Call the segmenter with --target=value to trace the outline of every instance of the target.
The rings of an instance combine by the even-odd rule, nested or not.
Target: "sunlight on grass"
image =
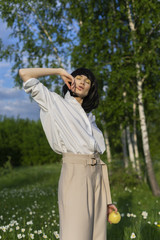
[[[8,239],[12,240],[19,239],[24,239],[28,240],[33,239],[48,239],[52,240],[59,239],[59,220],[57,192],[58,182],[61,164],[55,164],[53,165],[48,165],[23,168],[23,167],[15,169],[9,174],[0,177],[0,201],[1,205],[0,212],[0,239]],[[119,224],[113,224],[111,225],[106,221],[108,240],[125,240],[129,239],[144,240],[160,240],[160,201],[158,197],[154,197],[146,184],[139,184],[133,187],[129,186],[124,187],[117,182],[117,185],[111,186],[112,194],[112,198],[119,211],[121,214],[121,220]]]

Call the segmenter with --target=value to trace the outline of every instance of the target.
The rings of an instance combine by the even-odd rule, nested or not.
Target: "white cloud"
[[[32,101],[29,99],[29,95],[24,92],[24,90],[21,90],[17,88],[3,88],[3,86],[0,90],[0,115],[5,115],[8,117],[13,117],[17,118],[18,115],[21,118],[27,118],[35,120],[38,120],[39,118],[39,107],[36,103],[35,101],[30,102]]]
[[[18,89],[17,87],[11,88],[6,88],[2,87],[0,90],[0,100],[4,100],[15,99],[20,99],[24,97],[24,94],[23,94],[22,90]]]

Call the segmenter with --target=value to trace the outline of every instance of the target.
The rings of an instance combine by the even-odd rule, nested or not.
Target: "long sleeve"
[[[89,120],[92,126],[92,129],[94,138],[96,141],[97,148],[98,152],[102,153],[101,154],[106,150],[105,145],[103,134],[99,128],[97,126],[95,120],[95,116],[90,112],[88,115]]]
[[[50,101],[48,101],[50,97],[50,93],[51,93],[38,79],[34,78],[30,78],[30,79],[23,83],[23,87],[26,93],[30,93],[32,98],[37,102],[41,109],[45,110],[43,111],[48,111],[48,102]]]

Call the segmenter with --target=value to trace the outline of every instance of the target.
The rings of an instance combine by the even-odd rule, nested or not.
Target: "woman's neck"
[[[79,97],[75,97],[75,98],[82,106],[83,100],[83,99]]]

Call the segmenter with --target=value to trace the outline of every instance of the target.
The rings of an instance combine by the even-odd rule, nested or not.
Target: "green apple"
[[[121,216],[119,212],[115,213],[117,212],[113,211],[109,214],[109,221],[110,219],[111,223],[116,224],[120,222],[121,218]]]

